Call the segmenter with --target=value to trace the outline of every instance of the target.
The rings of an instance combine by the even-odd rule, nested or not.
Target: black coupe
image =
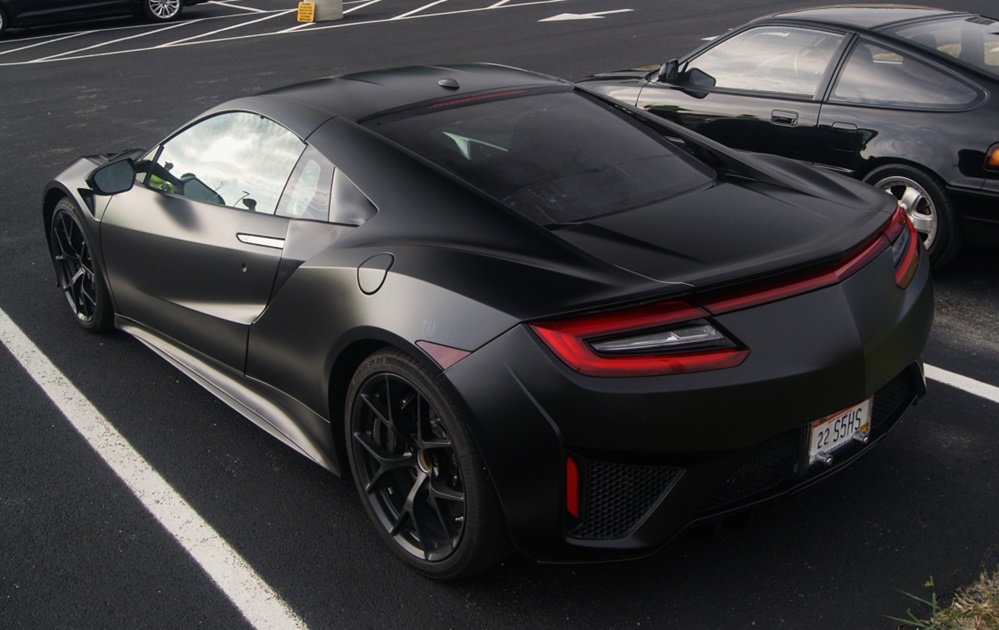
[[[585,86],[686,126],[730,146],[791,157],[846,173],[895,195],[920,234],[935,266],[944,264],[956,254],[964,241],[999,246],[999,65],[999,21],[979,15],[919,7],[882,5],[829,7],[785,12],[754,20],[680,59],[655,68],[598,75]]]
[[[933,319],[929,264],[910,222],[891,197],[850,179],[773,156],[744,154],[560,80],[497,65],[411,68],[347,75],[279,89],[216,106],[151,148],[79,159],[45,188],[43,218],[58,283],[78,324],[94,332],[116,327],[133,335],[262,428],[335,474],[351,475],[375,527],[395,553],[426,575],[454,578],[486,568],[514,548],[540,561],[567,562],[626,558],[650,554],[691,522],[715,518],[806,487],[856,458],[884,436],[925,388],[919,357]]]

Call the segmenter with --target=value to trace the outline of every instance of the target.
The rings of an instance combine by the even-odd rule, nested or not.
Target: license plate
[[[809,464],[819,461],[827,464],[832,462],[832,452],[856,440],[863,442],[867,440],[870,431],[871,399],[868,399],[859,404],[816,421],[812,423],[811,429],[809,455]]]

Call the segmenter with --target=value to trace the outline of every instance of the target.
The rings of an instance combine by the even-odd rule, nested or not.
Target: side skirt
[[[330,422],[297,400],[264,383],[247,377],[225,366],[216,365],[130,320],[117,316],[116,326],[137,339],[230,407],[285,444],[340,477],[341,467],[334,445]]]

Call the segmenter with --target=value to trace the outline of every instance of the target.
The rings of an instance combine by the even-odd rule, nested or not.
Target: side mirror
[[[674,59],[664,63],[660,68],[657,74],[657,81],[663,83],[672,83],[676,81],[678,74],[678,60]]]
[[[112,195],[126,192],[133,187],[137,171],[135,163],[130,157],[123,160],[117,160],[98,167],[87,176],[85,181],[92,190],[101,195]]]

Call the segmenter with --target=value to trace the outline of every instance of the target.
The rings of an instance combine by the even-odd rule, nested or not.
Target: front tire
[[[360,365],[349,385],[345,421],[348,456],[356,486],[366,511],[382,538],[397,556],[421,573],[434,578],[449,579],[463,578],[489,567],[504,557],[508,539],[498,500],[457,405],[424,368],[408,356],[393,350],[374,354]]]
[[[876,168],[865,177],[864,181],[894,196],[908,216],[916,231],[920,236],[934,268],[942,267],[958,253],[963,243],[950,197],[938,178],[918,168],[902,164],[891,164]]]
[[[155,22],[167,22],[177,19],[181,14],[183,7],[183,0],[142,0],[143,14],[147,20]]]
[[[99,264],[93,254],[77,205],[68,198],[63,198],[55,206],[50,228],[50,248],[59,286],[62,290],[78,324],[86,330],[97,333],[109,331],[113,325],[113,307]]]

